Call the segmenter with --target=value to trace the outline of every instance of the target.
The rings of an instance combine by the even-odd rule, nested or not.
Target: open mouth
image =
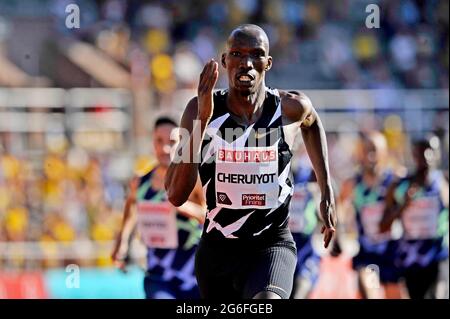
[[[254,79],[254,77],[252,75],[248,74],[239,74],[237,77],[237,79],[240,83],[245,84],[251,84],[251,83]]]

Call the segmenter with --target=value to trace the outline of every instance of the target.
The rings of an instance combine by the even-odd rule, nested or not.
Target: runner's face
[[[414,147],[413,152],[413,156],[416,166],[417,169],[425,169],[429,167],[434,165],[436,163],[437,157],[436,153],[432,148],[428,148],[421,146],[418,145]]]
[[[264,82],[265,72],[269,70],[272,64],[272,58],[268,54],[268,44],[263,35],[250,35],[242,33],[236,33],[228,42],[228,51],[222,55],[222,65],[226,68],[228,76],[229,84],[230,88],[249,94],[254,93]]]
[[[376,166],[379,161],[379,158],[380,152],[377,147],[372,141],[368,140],[367,140],[363,142],[362,151],[362,164],[364,168],[368,169],[372,169]]]
[[[171,133],[175,126],[168,124],[162,124],[157,127],[154,131],[153,135],[153,144],[156,157],[159,164],[163,166],[169,166],[170,162],[170,151],[172,147],[176,142],[176,141],[170,139]]]

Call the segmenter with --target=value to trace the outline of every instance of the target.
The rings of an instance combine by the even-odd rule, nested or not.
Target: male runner
[[[202,237],[196,255],[196,273],[201,294],[205,298],[290,298],[296,262],[296,247],[288,227],[289,205],[293,190],[292,174],[290,169],[292,144],[297,134],[301,132],[316,175],[321,194],[320,212],[323,222],[324,244],[327,248],[335,230],[334,202],[328,166],[326,138],[322,124],[308,97],[304,93],[280,91],[266,87],[265,76],[272,66],[272,58],[269,54],[269,42],[266,34],[259,26],[246,24],[233,30],[228,40],[226,52],[222,54],[221,63],[228,75],[229,89],[213,93],[218,77],[218,63],[212,60],[206,64],[200,76],[198,95],[189,102],[182,117],[181,128],[189,132],[189,138],[180,144],[166,176],[166,188],[171,202],[176,206],[182,205],[193,188],[199,172],[206,198],[208,211]]]
[[[353,268],[358,272],[359,286],[362,297],[368,299],[384,297],[390,299],[401,299],[401,291],[399,283],[399,273],[395,266],[394,262],[396,255],[397,241],[392,238],[391,229],[386,229],[381,233],[379,225],[384,213],[386,192],[395,177],[392,171],[388,170],[385,165],[387,156],[387,144],[383,135],[378,132],[371,132],[362,135],[359,152],[359,161],[360,168],[355,177],[348,180],[343,183],[338,202],[344,213],[351,213],[355,222],[358,234],[359,252],[353,259]],[[384,296],[380,295],[376,281],[380,282],[384,292]]]
[[[395,219],[400,219],[403,226],[403,234],[399,244],[396,266],[401,269],[408,289],[410,299],[435,298],[435,290],[438,277],[439,263],[448,258],[448,183],[441,172],[436,169],[438,146],[433,147],[428,140],[419,140],[413,143],[413,156],[416,166],[415,170],[406,177],[394,182],[389,189],[386,201],[386,207],[384,217],[380,224],[382,230],[387,230]]]
[[[142,177],[133,179],[130,184],[130,191],[125,204],[122,228],[112,254],[112,258],[120,269],[124,270],[129,248],[129,240],[136,225],[142,239],[148,248],[147,257],[147,271],[144,280],[144,287],[147,299],[195,299],[199,297],[199,293],[194,272],[195,251],[201,234],[200,222],[204,221],[204,201],[200,181],[194,188],[185,204],[175,209],[167,200],[167,194],[164,188],[164,179],[170,160],[169,151],[173,142],[170,138],[171,132],[178,125],[168,117],[161,117],[156,120],[153,135],[153,144],[158,165]]]

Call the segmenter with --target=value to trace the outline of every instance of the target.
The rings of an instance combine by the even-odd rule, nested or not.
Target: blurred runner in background
[[[120,269],[125,270],[129,247],[129,240],[136,226],[144,243],[148,247],[147,260],[147,271],[144,281],[145,294],[148,299],[194,299],[199,297],[196,279],[194,273],[194,260],[195,252],[201,233],[201,224],[204,220],[205,204],[200,184],[198,183],[185,204],[175,209],[168,201],[166,192],[164,188],[164,179],[170,160],[170,150],[174,143],[170,138],[171,131],[177,127],[176,123],[169,118],[161,117],[156,120],[154,128],[153,139],[154,150],[157,158],[158,164],[146,174],[139,178],[134,178],[130,183],[130,192],[126,201],[122,228],[112,254],[112,258]]]
[[[394,177],[393,173],[385,167],[387,156],[387,142],[381,133],[373,131],[362,135],[358,156],[359,164],[359,171],[354,178],[349,179],[343,183],[339,198],[339,206],[343,214],[354,214],[352,218],[358,234],[359,252],[353,259],[353,267],[358,273],[360,292],[363,298],[401,298],[401,291],[399,282],[399,273],[394,264],[398,242],[393,240],[390,227],[386,227],[381,231],[378,226],[383,216],[385,204],[384,203],[387,189],[392,182]],[[384,290],[384,297],[379,291],[380,282]]]
[[[439,156],[439,140],[434,137],[429,140],[419,140],[413,143],[413,158],[416,166],[414,171],[391,185],[387,194],[385,214],[380,226],[383,231],[388,230],[394,220],[400,219],[403,227],[403,234],[399,244],[396,266],[402,270],[411,299],[435,298],[436,285],[438,280],[440,262],[445,261],[448,257],[448,183],[440,170],[436,169]]]

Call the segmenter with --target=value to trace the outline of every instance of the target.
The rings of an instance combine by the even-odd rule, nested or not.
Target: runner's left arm
[[[285,94],[282,98],[283,110],[286,117],[299,123],[306,149],[311,161],[321,192],[320,212],[323,223],[322,232],[324,235],[324,246],[327,248],[335,232],[335,227],[337,220],[335,210],[334,196],[331,184],[331,179],[329,171],[327,142],[324,128],[321,121],[310,100],[304,93],[293,91]]]
[[[393,223],[396,219],[400,218],[402,214],[410,204],[413,195],[415,191],[416,186],[412,183],[408,188],[404,195],[404,200],[402,204],[398,203],[395,197],[395,192],[399,184],[398,180],[392,183],[389,187],[386,194],[385,203],[385,207],[384,211],[383,216],[379,224],[380,232],[385,232],[389,231]]]

